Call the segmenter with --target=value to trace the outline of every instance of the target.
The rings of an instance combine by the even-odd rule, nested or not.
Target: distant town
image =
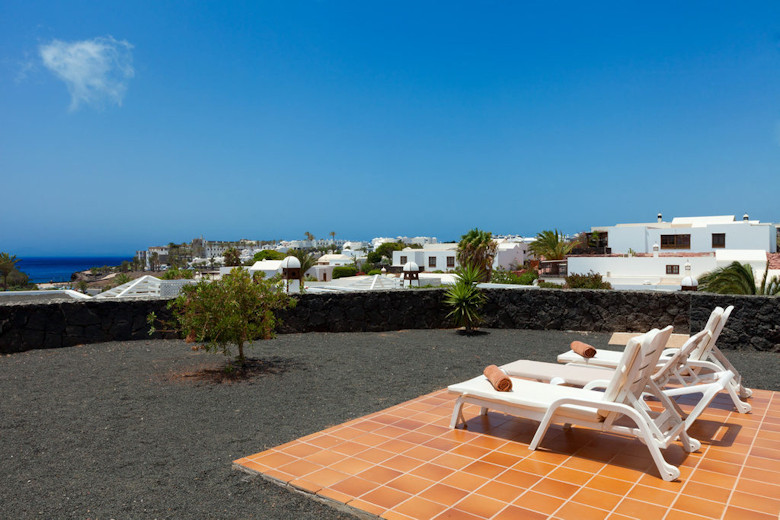
[[[598,276],[602,288],[664,291],[693,290],[702,276],[736,262],[750,268],[756,284],[764,278],[780,277],[779,226],[741,216],[675,217],[667,221],[659,213],[654,221],[643,223],[628,223],[596,227],[574,236],[566,236],[554,230],[543,231],[532,237],[516,235],[498,235],[476,230],[488,249],[489,259],[487,282],[492,284],[521,288],[564,286],[571,275]],[[99,298],[175,295],[182,285],[204,278],[219,278],[236,266],[244,266],[253,274],[261,272],[266,278],[282,274],[286,266],[285,259],[292,256],[303,262],[299,279],[303,290],[334,291],[392,289],[406,286],[433,287],[455,283],[460,265],[458,242],[439,242],[436,237],[424,236],[377,237],[367,242],[338,238],[335,231],[320,239],[306,231],[302,240],[267,241],[243,239],[235,241],[208,240],[202,237],[183,243],[154,246],[136,252],[133,259],[115,267],[106,266],[75,274],[69,284],[39,284],[41,289],[68,288]]]

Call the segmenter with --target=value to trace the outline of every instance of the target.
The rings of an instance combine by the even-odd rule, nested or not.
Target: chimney
[[[749,221],[749,216],[746,212],[743,216],[743,221]]]
[[[657,222],[660,223],[663,221],[662,213],[659,212],[657,215]]]

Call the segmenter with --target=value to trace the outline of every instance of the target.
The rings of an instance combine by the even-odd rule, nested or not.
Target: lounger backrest
[[[701,343],[697,349],[689,357],[694,360],[706,360],[712,348],[715,344],[734,306],[730,306],[725,310],[718,306],[713,311],[704,329],[702,330],[709,330],[711,334],[709,341]]]
[[[726,325],[726,322],[734,309],[734,305],[729,305],[725,311],[720,307],[715,307],[713,314],[720,309],[720,318],[712,329],[709,328],[710,321],[703,329],[712,331],[712,336],[709,341],[700,345],[691,355],[691,359],[694,359],[698,361],[705,361],[715,345],[715,343]],[[712,320],[712,316],[710,316],[710,320]]]
[[[703,343],[709,342],[711,337],[711,333],[707,328],[692,336],[664,363],[662,367],[655,372],[652,377],[653,381],[660,387],[665,386],[669,379],[677,372],[683,369],[692,353]]]
[[[657,370],[658,363],[673,330],[673,326],[668,326],[659,331],[653,336],[642,342],[640,352],[635,363],[635,375],[629,381],[624,390],[626,394],[631,393],[634,397],[639,398],[645,390],[650,379]]]
[[[606,389],[604,399],[615,402],[626,403],[630,402],[629,395],[634,399],[639,398],[646,387],[650,378],[656,370],[658,361],[673,330],[671,325],[662,330],[654,329],[629,341],[614,375]],[[611,412],[600,411],[600,413],[604,418]]]
[[[613,402],[617,401],[628,380],[635,375],[634,365],[641,350],[642,343],[649,342],[658,332],[657,328],[646,333],[635,337],[629,340],[610,381],[605,390],[604,400]],[[605,411],[598,411],[602,417],[606,417],[611,412]]]

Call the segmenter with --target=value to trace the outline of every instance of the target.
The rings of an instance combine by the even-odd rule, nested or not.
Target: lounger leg
[[[680,441],[685,452],[690,453],[697,451],[701,448],[701,442],[696,439],[689,436],[684,429],[680,436]]]
[[[488,408],[486,407],[482,407],[481,406],[480,415],[484,416],[488,414]]]
[[[460,421],[462,421],[464,425],[464,430],[466,427],[466,423],[465,418],[463,415],[462,408],[464,403],[461,395],[456,400],[451,420],[450,427],[451,429],[455,429]]]
[[[667,463],[662,454],[658,445],[655,441],[650,430],[647,425],[637,413],[626,413],[634,422],[637,426],[641,435],[636,437],[647,446],[659,472],[663,480],[668,481],[672,481],[680,477],[680,470],[676,467]]]
[[[536,450],[541,442],[548,429],[551,422],[552,417],[554,413],[554,409],[548,409],[541,421],[537,430],[529,446],[529,450]]]
[[[752,396],[752,390],[741,385],[740,386],[739,393],[739,397],[745,399],[746,399]]]
[[[740,399],[735,388],[736,385],[728,384],[726,388],[738,412],[743,414],[750,413],[752,409],[751,405],[741,400]]]

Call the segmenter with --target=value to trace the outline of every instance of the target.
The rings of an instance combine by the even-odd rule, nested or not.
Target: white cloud
[[[129,42],[116,40],[110,36],[81,41],[67,42],[56,40],[40,46],[39,51],[44,66],[65,82],[71,97],[70,110],[76,110],[83,104],[99,108],[108,103],[121,106],[128,82],[134,75],[132,63],[132,46]]]

